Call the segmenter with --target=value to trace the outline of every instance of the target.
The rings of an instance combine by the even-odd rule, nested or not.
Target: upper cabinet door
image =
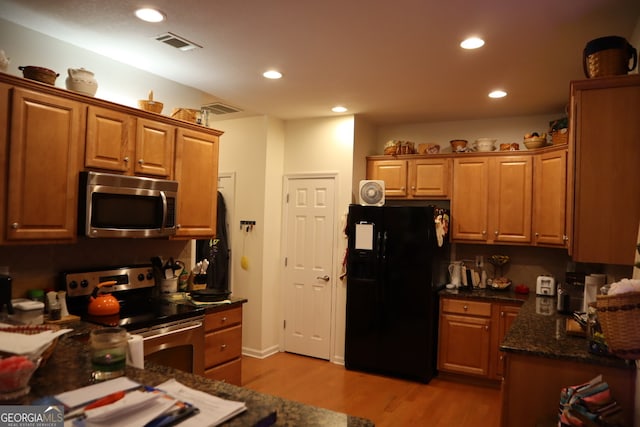
[[[219,137],[209,134],[179,128],[177,132],[176,151],[176,179],[179,183],[178,210],[178,219],[179,227],[175,237],[196,238],[208,238],[214,236],[216,232],[218,162]]]
[[[175,126],[146,119],[138,118],[137,122],[135,150],[135,161],[134,170],[136,174],[149,175],[165,178],[173,178],[173,164],[175,145]]]
[[[453,185],[451,205],[452,219],[452,239],[481,242],[486,242],[488,238],[489,196],[489,172],[488,159],[484,157],[471,157],[467,158],[454,158],[453,163]]]
[[[372,160],[367,163],[367,175],[368,179],[377,180],[383,180],[385,183],[385,197],[406,197],[408,193],[407,190],[407,160]]]
[[[640,162],[640,74],[607,78],[601,78],[572,82],[571,122],[572,134],[571,149],[575,150],[575,179],[573,245],[573,260],[579,262],[614,264],[631,266],[634,262],[640,218],[640,180],[637,175]]]
[[[449,197],[450,191],[451,158],[441,158],[439,159],[421,159],[409,160],[409,179],[411,195],[415,197],[440,199]]]
[[[490,232],[493,233],[492,239],[496,242],[527,243],[531,242],[532,190],[533,170],[533,161],[531,156],[509,156],[491,158],[490,193]]]
[[[134,119],[128,114],[95,106],[89,106],[87,112],[87,126],[85,156],[85,167],[104,169],[119,172],[130,172],[132,168],[130,160],[133,153],[135,136]]]
[[[566,223],[567,161],[566,148],[556,151],[551,151],[536,156],[534,166],[534,194],[533,221],[534,243],[538,245],[566,246]]]
[[[76,235],[77,195],[78,191],[78,174],[81,157],[79,149],[82,145],[84,134],[84,105],[75,101],[54,96],[16,88],[13,92],[12,111],[10,130],[8,187],[6,228],[5,239],[15,241],[25,241],[74,240]]]

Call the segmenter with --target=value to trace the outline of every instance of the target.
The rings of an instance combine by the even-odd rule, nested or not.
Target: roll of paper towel
[[[602,274],[593,274],[585,277],[585,281],[583,301],[583,307],[582,311],[587,313],[588,305],[591,303],[595,302],[596,298],[599,288],[605,284],[606,280],[606,275]]]
[[[140,369],[144,369],[144,361],[143,340],[143,336],[134,334],[129,334],[128,337],[127,365],[135,367]]]

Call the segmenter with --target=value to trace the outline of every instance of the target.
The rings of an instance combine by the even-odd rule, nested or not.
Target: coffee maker
[[[4,307],[6,304],[8,314],[14,314],[14,312],[11,300],[12,298],[12,279],[10,275],[0,274],[0,312],[4,311]]]

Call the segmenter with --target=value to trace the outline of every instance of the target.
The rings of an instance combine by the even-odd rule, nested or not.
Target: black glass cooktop
[[[120,301],[120,311],[117,315],[101,316],[95,316],[85,313],[81,316],[83,320],[93,323],[105,326],[120,326],[130,331],[137,330],[175,321],[183,320],[204,315],[205,309],[201,307],[197,307],[191,304],[169,301],[162,299],[150,299],[142,301]]]

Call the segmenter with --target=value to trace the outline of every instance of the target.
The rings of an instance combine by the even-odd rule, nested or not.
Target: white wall
[[[200,109],[200,106],[210,101],[214,97],[201,91],[131,67],[84,49],[77,47],[26,28],[0,18],[0,47],[11,60],[6,73],[22,77],[22,71],[17,67],[30,65],[48,68],[59,73],[55,86],[64,89],[68,68],[84,68],[93,72],[98,83],[98,90],[95,97],[137,108],[137,100],[147,98],[149,90],[153,90],[155,100],[164,103],[163,115],[170,115],[173,109],[177,107]]]
[[[565,115],[564,110],[547,115],[502,118],[487,120],[476,120],[392,125],[378,126],[376,140],[380,150],[375,154],[383,154],[384,143],[391,139],[412,141],[418,143],[436,143],[440,145],[442,152],[451,152],[450,140],[457,139],[464,139],[471,143],[477,139],[483,137],[497,138],[497,144],[518,142],[522,151],[527,149],[522,143],[524,134],[531,132],[548,132],[549,122]],[[567,104],[569,95],[569,82],[567,82]]]

